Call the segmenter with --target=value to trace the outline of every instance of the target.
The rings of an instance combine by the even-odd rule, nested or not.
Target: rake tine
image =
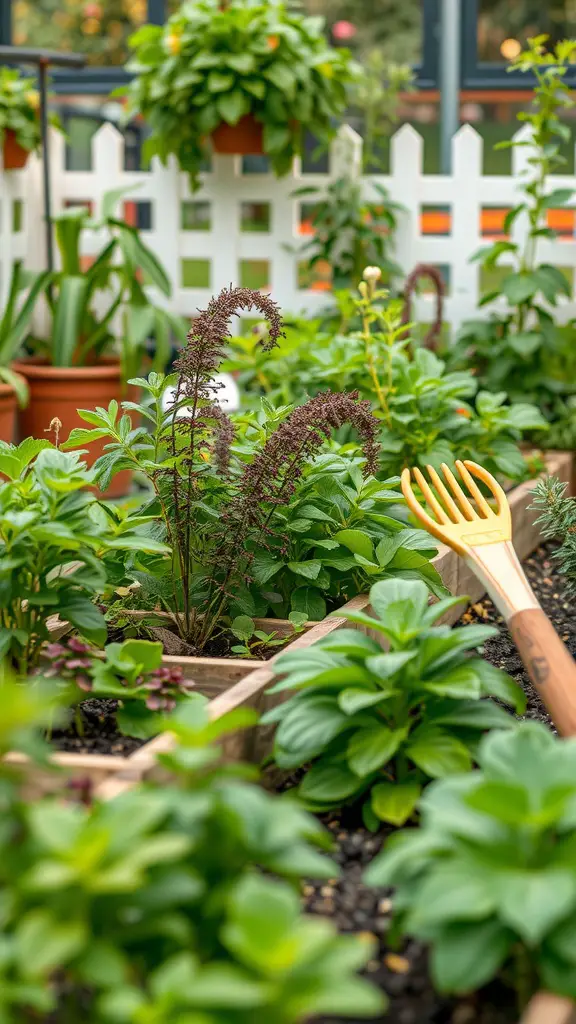
[[[422,506],[420,502],[416,497],[412,488],[411,477],[411,469],[405,468],[401,474],[401,488],[407,504],[410,509],[420,521],[430,532],[437,528],[438,524],[428,513]]]
[[[497,510],[498,514],[504,511],[508,508],[506,495],[502,488],[490,473],[481,466],[470,460],[465,460],[464,465],[468,470],[484,482],[494,496],[497,502]]]
[[[457,460],[455,464],[458,471],[463,481],[476,501],[479,508],[484,514],[486,518],[494,515],[493,511],[483,495],[465,464],[461,460]]]
[[[450,524],[451,520],[433,493],[426,479],[421,471],[418,467],[414,467],[413,472],[417,482],[423,494],[425,499],[436,517],[438,523],[443,524]]]
[[[465,518],[460,510],[457,506],[437,472],[432,465],[428,465],[427,470],[436,489],[452,517],[452,522],[459,523],[467,522]]]
[[[447,481],[461,510],[468,521],[472,521],[479,518],[479,517],[468,498],[462,489],[448,465],[443,463],[441,467]]]

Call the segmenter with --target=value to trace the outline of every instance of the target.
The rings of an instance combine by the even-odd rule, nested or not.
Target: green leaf
[[[517,354],[528,360],[541,346],[544,340],[544,336],[540,332],[532,331],[527,331],[522,333],[512,334],[508,334],[506,338],[508,344]]]
[[[360,530],[348,529],[337,531],[334,536],[336,540],[354,553],[361,555],[369,561],[373,562],[374,558],[372,542],[369,537]]]
[[[283,149],[290,143],[291,135],[289,127],[284,124],[279,124],[272,122],[268,122],[264,125],[263,142],[264,151],[269,154],[277,153]]]
[[[411,816],[419,799],[422,787],[416,783],[404,783],[386,782],[375,785],[371,793],[371,805],[374,812],[380,820],[391,823],[396,826],[402,826]]]
[[[287,64],[277,63],[271,64],[263,73],[265,78],[276,86],[281,92],[289,97],[293,95],[294,88],[296,81],[295,73]]]
[[[481,685],[480,680],[471,663],[462,663],[439,674],[438,679],[427,679],[424,684],[426,690],[441,696],[448,696],[458,699],[472,699],[479,698],[481,694]]]
[[[547,935],[546,940],[547,945],[554,951],[554,953],[572,965],[576,966],[576,918],[573,914],[555,928],[552,933]]]
[[[58,609],[59,615],[64,621],[68,621],[77,628],[84,637],[101,646],[106,642],[107,630],[106,621],[101,611],[86,597],[79,593],[69,592],[63,592]]]
[[[370,590],[370,603],[376,615],[385,622],[388,628],[395,632],[403,633],[418,628],[422,616],[428,604],[428,591],[424,583],[417,581],[413,581],[398,579],[388,579],[375,583]]]
[[[534,945],[541,941],[548,931],[562,920],[576,904],[576,878],[571,870],[549,868],[545,869],[503,871],[493,878],[498,899],[500,918],[509,925],[530,945]]]
[[[294,562],[289,562],[288,567],[294,574],[313,580],[317,578],[322,568],[322,563],[318,560],[306,560],[308,561]],[[306,610],[304,609],[295,609],[293,610]]]
[[[349,726],[349,718],[340,709],[335,699],[330,696],[322,694],[315,694],[293,703],[278,727],[276,735],[276,744],[290,754],[294,766],[320,753],[332,739]]]
[[[431,865],[419,887],[416,905],[411,911],[407,927],[418,935],[423,929],[460,921],[485,919],[497,911],[498,902],[495,894],[491,875],[473,862],[454,858]]]
[[[120,221],[113,221],[118,231],[119,244],[125,259],[134,269],[141,269],[154,286],[158,288],[162,294],[168,297],[171,295],[171,283],[162,265],[152,250],[144,244],[137,230]]]
[[[357,776],[343,765],[330,765],[320,762],[311,767],[300,784],[298,792],[303,799],[320,804],[336,804],[349,798],[359,789],[361,783]]]
[[[228,73],[224,73],[217,70],[214,70],[209,73],[207,84],[209,92],[216,93],[225,92],[231,89],[234,83],[234,75]]]
[[[226,65],[240,74],[249,74],[256,69],[256,64],[254,55],[250,53],[247,52],[239,54],[231,53],[224,56]],[[242,84],[247,88],[247,83]]]
[[[85,316],[88,293],[88,281],[86,277],[76,276],[66,276],[60,281],[51,335],[51,358],[53,366],[62,367],[71,367],[74,354],[81,340],[83,320]]]
[[[241,117],[248,112],[250,104],[248,98],[238,89],[236,89],[227,94],[218,96],[216,104],[219,116],[227,123],[231,125],[237,124]]]
[[[26,977],[46,975],[54,969],[63,966],[80,952],[88,938],[85,922],[72,920],[58,921],[48,909],[37,909],[29,912],[19,921],[14,938],[16,960],[22,973]]]
[[[501,780],[483,780],[465,799],[466,803],[474,809],[493,817],[510,825],[524,825],[530,817],[530,802],[529,795],[526,789],[521,783],[515,784]]]
[[[544,210],[561,207],[569,203],[574,195],[574,189],[555,189],[547,196],[542,199],[541,206]]]
[[[524,273],[520,274],[512,274],[505,278],[501,285],[501,289],[511,305],[518,305],[524,303],[535,295],[538,289],[538,284],[532,275]]]
[[[250,617],[245,615],[239,615],[234,618],[230,627],[233,634],[240,640],[247,641],[254,635],[255,627],[254,620]]]
[[[407,756],[423,771],[432,778],[441,778],[447,775],[469,771],[472,763],[470,753],[466,746],[460,740],[448,733],[436,727],[426,725],[418,729],[414,734],[411,742],[406,749]]]
[[[351,687],[348,687],[341,692],[338,697],[338,703],[341,708],[347,715],[351,716],[362,709],[373,706],[388,699],[390,694],[382,690],[369,690]]]
[[[405,738],[406,734],[406,729],[392,730],[383,724],[358,730],[351,738],[348,744],[346,755],[348,763],[353,772],[361,778],[376,771],[392,758]]]
[[[509,954],[513,941],[511,933],[496,920],[458,924],[443,930],[433,944],[431,960],[431,970],[435,986],[443,993],[464,993],[475,991],[494,977]]]
[[[309,622],[320,621],[326,616],[326,602],[321,592],[315,588],[309,587],[300,587],[293,591],[291,598],[291,608],[293,611],[305,613]]]
[[[40,842],[43,847],[52,852],[64,852],[75,844],[80,829],[82,825],[82,820],[77,808],[51,800],[31,804],[27,812],[30,829],[37,842]]]
[[[382,680],[388,679],[401,669],[408,663],[416,658],[418,653],[416,649],[403,651],[387,652],[371,656],[366,659],[366,665],[368,669]]]

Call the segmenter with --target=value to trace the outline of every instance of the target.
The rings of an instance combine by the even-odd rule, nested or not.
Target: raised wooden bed
[[[274,679],[274,658],[246,676],[232,688],[223,690],[210,701],[209,711],[212,717],[217,718],[238,707],[250,707],[261,713],[286,695],[282,693],[270,696],[265,693]],[[534,527],[535,513],[526,511],[530,501],[529,494],[534,485],[534,481],[527,481],[512,490],[508,496],[512,513],[515,546],[520,559],[524,558],[538,546],[540,536],[538,528]],[[472,603],[484,595],[483,587],[461,559],[449,548],[442,546],[434,562],[448,589],[453,593],[468,595]],[[225,756],[231,759],[243,759],[258,762],[269,752],[273,727],[243,730],[230,735],[224,743]],[[142,747],[129,759],[132,776],[135,768],[139,779],[158,777],[162,772],[156,761],[157,755],[169,751],[174,741],[170,734],[162,734]],[[292,649],[308,646],[327,633],[349,625],[342,615],[330,617],[290,645]],[[551,452],[547,459],[548,472],[571,484],[573,453]],[[348,603],[342,610],[369,610],[369,597],[361,594]],[[453,623],[461,616],[462,607],[453,609],[442,620]]]
[[[199,692],[210,698],[209,712],[213,719],[239,707],[248,707],[262,712],[284,695],[267,696],[265,692],[274,678],[273,667],[276,656],[266,662],[244,659],[164,657],[164,664],[182,666],[186,678],[195,680]],[[157,764],[157,755],[168,751],[174,742],[172,736],[166,732],[147,743],[129,757],[63,753],[55,753],[51,761],[71,778],[90,778],[98,795],[103,796],[145,778],[156,777],[163,771]],[[539,531],[534,526],[535,513],[526,511],[534,481],[530,480],[513,489],[508,496],[513,518],[515,549],[522,560],[539,544]],[[434,562],[448,590],[455,594],[468,595],[472,603],[478,601],[484,594],[482,586],[463,561],[450,549],[442,545]],[[254,728],[233,733],[224,742],[225,755],[230,759],[243,759],[259,762],[270,748],[271,729]],[[289,645],[290,649],[308,647],[326,634],[349,624],[343,616],[335,615],[313,625]],[[573,454],[567,452],[550,452],[547,456],[547,472],[572,484]],[[59,777],[34,766],[30,769],[28,785],[31,793],[44,791],[59,784]],[[360,595],[348,603],[342,610],[369,610],[368,595]],[[260,620],[263,628],[280,632],[291,630],[292,626],[279,620]],[[459,619],[462,607],[451,610],[443,620],[450,623]],[[23,755],[8,755],[9,762],[27,765],[27,759]],[[61,634],[66,628],[56,622],[53,629]],[[108,786],[114,778],[118,782]]]
[[[155,746],[162,740],[168,739],[167,734],[162,734],[127,757],[121,756],[60,752],[55,752],[50,759],[51,765],[61,770],[57,772],[31,764],[26,756],[18,753],[7,754],[6,762],[26,768],[25,792],[30,797],[59,788],[62,783],[62,772],[69,779],[90,779],[95,791],[99,793],[99,787],[111,778],[117,777],[135,783],[154,760],[156,753],[168,748],[170,744]],[[227,693],[233,691],[247,678],[260,677],[263,672],[267,681],[274,677],[269,668],[275,658],[264,661],[253,659],[188,657],[163,655],[163,665],[182,667],[185,678],[195,681],[197,691],[210,699],[211,705]],[[339,620],[328,618],[321,622],[308,624],[305,631],[282,650],[309,646],[327,632],[338,627]],[[290,635],[294,627],[288,620],[258,619],[255,624],[267,632],[275,631],[280,635]],[[55,617],[50,626],[51,637],[55,640],[64,635],[70,627]]]

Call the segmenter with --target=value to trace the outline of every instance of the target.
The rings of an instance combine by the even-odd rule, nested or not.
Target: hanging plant
[[[163,26],[145,25],[130,38],[134,56],[127,69],[135,75],[129,86],[120,91],[128,97],[127,117],[144,116],[152,132],[147,142],[147,156],[158,155],[164,164],[173,153],[182,169],[189,173],[192,187],[197,189],[200,167],[209,151],[208,140],[221,152],[257,152],[267,154],[274,172],[281,176],[290,170],[294,156],[301,153],[304,134],[310,131],[321,144],[328,145],[347,106],[348,87],[361,74],[346,49],[329,47],[323,32],[324,20],[288,11],[282,0],[256,4],[246,0],[233,0],[224,7],[220,0],[199,0],[194,5],[185,4]]]

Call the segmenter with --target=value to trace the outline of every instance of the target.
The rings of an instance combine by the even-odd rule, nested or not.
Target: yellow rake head
[[[511,540],[511,516],[505,493],[492,475],[480,465],[468,460],[463,461],[457,460],[455,466],[468,494],[462,487],[449,467],[444,462],[441,467],[446,483],[431,465],[426,466],[430,479],[430,484],[419,467],[403,470],[401,478],[402,491],[409,507],[428,532],[461,554],[466,556],[473,547]],[[476,483],[474,477],[484,482],[496,500],[496,512],[491,506]],[[426,502],[431,514],[420,504],[412,489],[411,472]]]

